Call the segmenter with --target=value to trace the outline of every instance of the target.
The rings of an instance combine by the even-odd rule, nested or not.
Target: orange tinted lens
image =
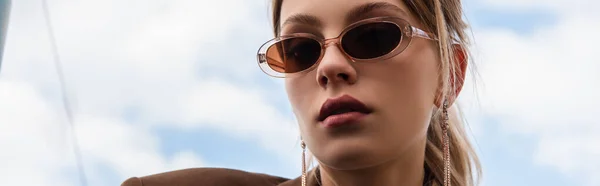
[[[321,46],[319,42],[313,39],[307,38],[298,37],[294,38],[289,38],[278,42],[269,47],[266,53],[268,65],[274,70],[281,73],[293,73],[302,71],[309,68],[315,64],[320,57],[321,51]]]

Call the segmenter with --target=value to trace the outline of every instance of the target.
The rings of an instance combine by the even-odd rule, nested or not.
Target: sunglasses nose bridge
[[[340,42],[340,38],[338,37],[339,38],[335,38],[325,39],[323,42],[323,48],[327,48],[328,47],[332,44],[339,44],[337,45],[341,44],[338,42]]]
[[[332,45],[337,45],[338,49],[339,50],[340,50],[343,55],[348,59],[354,62],[355,62],[354,58],[344,51],[344,50],[341,44],[341,37],[337,37],[335,38],[325,39],[323,42],[323,52],[329,47]]]

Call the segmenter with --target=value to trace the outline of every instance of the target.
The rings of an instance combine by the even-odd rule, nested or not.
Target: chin
[[[383,149],[379,149],[373,145],[378,143],[369,142],[369,140],[351,139],[346,139],[328,143],[327,147],[322,148],[325,151],[318,153],[314,153],[314,156],[318,159],[320,163],[328,167],[340,170],[354,170],[366,168],[378,165],[385,162],[387,158],[383,155],[374,152],[382,152]]]

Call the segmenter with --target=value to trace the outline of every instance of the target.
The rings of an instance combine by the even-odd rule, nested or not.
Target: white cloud
[[[0,80],[0,135],[0,149],[4,149],[0,157],[0,185],[73,185],[77,176],[66,175],[65,171],[75,171],[70,139],[64,137],[71,135],[64,130],[69,130],[64,122],[60,108],[52,105],[42,97],[36,88],[26,83]],[[158,139],[152,135],[146,128],[125,123],[123,121],[98,118],[78,118],[76,130],[82,150],[88,178],[99,182],[89,184],[100,185],[108,181],[101,178],[107,174],[101,171],[102,166],[115,171],[116,175],[123,180],[128,177],[146,175],[165,171],[204,165],[203,161],[195,154],[188,152],[180,152],[172,158],[165,158],[159,151]],[[113,185],[119,183],[109,183]]]
[[[61,126],[58,119],[50,106],[44,102],[42,98],[37,94],[33,87],[21,83],[0,81],[0,149],[3,149],[0,158],[0,185],[47,185],[48,183],[65,184],[65,180],[57,179],[57,172],[61,167],[61,155],[56,150],[61,139],[59,138]]]
[[[281,111],[270,105],[265,104],[267,99],[257,91],[250,91],[241,89],[235,86],[219,80],[210,80],[196,85],[193,91],[191,91],[186,95],[182,96],[180,102],[184,107],[179,118],[185,120],[179,124],[199,126],[194,122],[202,121],[204,125],[215,128],[220,128],[229,132],[234,135],[257,140],[263,145],[273,152],[278,153],[287,160],[299,157],[299,153],[293,152],[293,148],[299,138],[298,130],[295,123],[289,118],[283,116]]]
[[[509,11],[518,9],[521,10],[543,9],[555,11],[561,13],[567,13],[572,15],[561,15],[563,16],[580,15],[587,14],[589,15],[594,14],[599,15],[595,11],[594,7],[598,7],[600,4],[600,2],[593,0],[483,0],[483,2],[491,7],[501,8],[505,8],[505,10]]]
[[[291,119],[269,104],[269,100],[256,88],[246,89],[220,78],[200,79],[198,73],[218,65],[233,66],[240,72],[258,71],[253,57],[237,54],[235,44],[218,56],[223,58],[207,60],[205,51],[215,52],[215,46],[221,47],[229,45],[231,33],[240,32],[258,33],[260,29],[253,25],[265,24],[252,19],[257,13],[266,14],[262,1],[230,0],[222,1],[196,1],[192,0],[162,1],[148,1],[88,0],[75,2],[59,0],[50,2],[50,9],[69,89],[68,96],[72,99],[77,118],[77,130],[90,178],[102,183],[100,167],[114,169],[119,177],[138,176],[180,168],[206,165],[196,153],[183,151],[168,159],[160,153],[160,140],[149,131],[156,124],[195,130],[210,127],[227,132],[234,136],[256,141],[267,149],[287,160],[296,160],[298,155],[292,151],[298,136]],[[51,183],[68,186],[74,180],[61,180],[54,174],[61,170],[73,168],[73,159],[68,141],[64,117],[60,107],[58,83],[50,51],[50,45],[41,9],[41,1],[14,1],[2,70],[2,94],[11,94],[0,97],[0,115],[12,116],[0,118],[1,127],[7,129],[0,132],[0,148],[23,148],[12,153],[19,161],[0,160],[0,171],[33,178],[31,185],[47,185]],[[128,122],[122,119],[124,112],[132,108],[138,110],[136,121]],[[14,176],[9,179],[1,179],[0,185],[16,185],[19,177]],[[46,157],[22,155],[38,151]],[[53,140],[56,147],[46,147],[44,141]],[[16,140],[22,143],[1,143],[8,140]],[[45,169],[38,169],[39,164],[48,164]]]
[[[115,169],[117,174],[124,177],[133,176],[140,176],[177,169],[199,166],[203,165],[202,160],[196,155],[189,152],[180,152],[175,155],[173,159],[168,159],[161,154],[159,148],[160,144],[157,138],[150,133],[146,127],[129,124],[118,120],[83,118],[77,120],[79,125],[77,129],[78,135],[81,145],[85,157],[91,158],[93,163],[98,163],[97,166],[108,165]]]
[[[600,23],[593,21],[600,17],[600,13],[583,8],[575,12],[569,7],[579,7],[597,3],[597,1],[534,1],[489,1],[490,5],[503,7],[508,11],[516,8],[531,9],[538,7],[550,7],[558,16],[557,24],[537,29],[531,34],[526,36],[507,30],[475,28],[475,52],[481,78],[477,80],[482,83],[478,88],[483,113],[498,119],[504,132],[533,136],[538,139],[535,154],[531,156],[537,163],[550,166],[577,180],[584,180],[584,184],[595,185],[600,184],[596,176],[600,174],[600,159],[600,136],[600,125],[597,116],[600,111],[600,100],[597,95],[600,95],[600,58],[596,51],[600,38],[595,36],[600,32]],[[466,96],[465,102],[469,102],[473,97]]]

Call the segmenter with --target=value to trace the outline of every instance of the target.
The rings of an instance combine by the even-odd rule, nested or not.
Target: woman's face
[[[286,78],[286,89],[294,112],[299,122],[303,140],[320,163],[333,168],[349,170],[374,166],[397,158],[403,154],[424,150],[427,129],[433,109],[438,87],[438,57],[435,41],[414,37],[410,46],[400,54],[388,59],[370,62],[353,62],[335,45],[328,45],[320,63],[310,71],[299,75]],[[401,17],[415,27],[424,29],[424,27],[400,0],[283,0],[281,12],[281,35],[303,32],[307,32],[327,38],[337,37],[348,24],[367,18],[383,16],[394,16]],[[370,112],[350,116],[350,122],[335,126],[326,125],[319,117],[323,104],[329,99],[335,99],[344,96],[350,96],[363,103],[369,108]],[[320,27],[300,21],[285,21],[295,15],[307,15],[315,18],[321,23]],[[387,3],[374,9],[362,8],[361,15],[348,16],[367,3]],[[338,117],[336,121],[342,121],[344,117]],[[351,16],[355,20],[347,20]]]

